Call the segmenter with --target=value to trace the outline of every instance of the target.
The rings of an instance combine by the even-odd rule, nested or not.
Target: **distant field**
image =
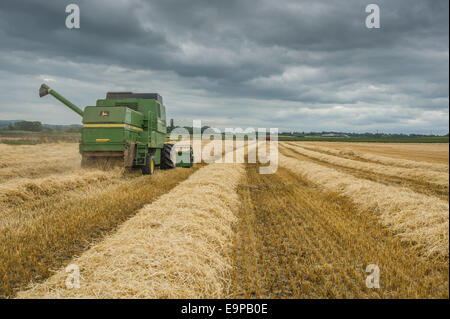
[[[310,136],[304,137],[279,135],[278,140],[281,141],[302,141],[321,142],[366,143],[449,143],[449,136],[435,136],[413,137],[330,137]],[[45,143],[68,142],[79,142],[81,138],[81,133],[76,133],[59,131],[49,132],[12,131],[0,129],[0,143],[15,145],[32,145]]]
[[[20,131],[0,130],[0,143],[4,144],[17,145],[33,145],[46,143],[67,142],[78,142],[81,138],[81,133],[57,132],[40,132]]]
[[[279,141],[312,141],[335,142],[360,142],[383,143],[449,143],[449,136],[435,136],[413,137],[327,137],[313,136],[307,137],[285,136],[279,136]]]
[[[402,159],[417,161],[424,161],[432,163],[439,163],[448,165],[449,161],[449,143],[407,143],[401,144],[397,143],[393,144],[385,143],[361,143],[331,142],[307,142],[303,144],[306,145],[313,146],[312,145],[324,147],[335,148],[343,154],[347,151],[352,151],[355,153],[365,153]]]

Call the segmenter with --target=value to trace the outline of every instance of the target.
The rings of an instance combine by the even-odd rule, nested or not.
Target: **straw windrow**
[[[447,173],[433,171],[422,169],[414,169],[397,167],[387,166],[379,164],[357,161],[344,158],[332,155],[311,151],[301,146],[297,145],[294,146],[289,144],[286,147],[294,150],[305,156],[322,161],[343,167],[381,174],[381,175],[394,176],[412,180],[425,181],[431,184],[448,187],[449,181],[449,177]]]
[[[239,202],[236,190],[239,181],[244,171],[242,165],[226,164],[210,164],[196,172],[186,180],[151,204],[145,207],[132,218],[122,224],[118,231],[84,253],[72,262],[81,269],[80,289],[67,289],[65,283],[67,273],[62,269],[46,281],[29,290],[18,294],[18,298],[90,298],[194,298],[221,297],[227,294],[231,262],[229,254],[233,237],[232,226],[236,219],[235,215]]]
[[[339,156],[348,156],[358,160],[359,159],[390,166],[394,166],[407,168],[411,168],[424,169],[439,172],[443,172],[448,173],[449,169],[449,165],[434,163],[422,162],[405,159],[400,159],[366,153],[355,151],[350,148],[344,149],[339,150],[334,148],[326,147],[316,145],[300,144],[294,143],[291,145],[296,145],[309,150],[323,152]]]
[[[379,183],[357,178],[324,166],[279,154],[279,164],[294,172],[302,175],[306,178],[323,187],[353,200],[363,211],[372,211],[379,214],[382,222],[403,239],[416,243],[428,255],[436,254],[449,256],[449,203],[436,198],[419,194],[405,188],[390,186]]]

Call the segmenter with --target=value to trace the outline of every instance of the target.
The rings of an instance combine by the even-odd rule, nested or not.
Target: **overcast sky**
[[[104,97],[107,91],[119,90],[161,93],[168,111],[168,118],[175,118],[175,124],[192,125],[192,119],[200,119],[206,125],[218,127],[277,127],[281,130],[314,131],[330,130],[360,132],[370,131],[447,134],[448,130],[449,110],[449,0],[398,0],[376,1],[380,8],[381,29],[367,29],[365,7],[374,0],[363,1],[271,0],[262,1],[166,0],[151,1],[125,0],[48,1],[40,0],[1,0],[0,8],[0,119],[22,119],[54,124],[80,123],[80,117],[50,96],[40,99],[37,94],[40,84],[44,82],[79,106],[95,105],[96,99]],[[81,14],[80,29],[67,29],[65,7],[71,3],[79,4]]]

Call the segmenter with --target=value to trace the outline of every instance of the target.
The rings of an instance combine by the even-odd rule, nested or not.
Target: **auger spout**
[[[83,116],[84,112],[78,107],[72,103],[68,100],[45,84],[42,84],[39,90],[39,96],[42,97],[47,95],[50,94],[56,98],[58,100],[67,106],[75,112],[81,116]]]

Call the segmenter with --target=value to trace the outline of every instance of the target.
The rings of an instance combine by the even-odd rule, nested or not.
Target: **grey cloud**
[[[378,1],[381,11],[381,30],[369,30],[364,27],[366,2],[356,0],[344,1],[240,1],[172,0],[70,1],[79,4],[81,11],[81,30],[67,30],[64,25],[65,1],[0,1],[0,69],[4,84],[0,89],[3,98],[7,96],[12,104],[0,106],[1,118],[13,115],[32,116],[23,106],[36,104],[52,109],[54,102],[37,100],[28,90],[33,89],[43,77],[56,78],[55,86],[79,96],[80,103],[91,104],[108,89],[159,90],[164,93],[166,102],[171,104],[171,115],[185,119],[204,116],[214,123],[243,125],[254,124],[294,129],[306,123],[316,129],[348,128],[371,129],[375,126],[389,130],[426,130],[427,125],[438,128],[443,133],[448,131],[448,70],[448,0]],[[59,110],[49,117],[54,121],[65,121]],[[422,125],[407,119],[424,118]],[[372,115],[371,110],[384,110],[384,114]],[[336,106],[344,106],[352,112],[339,111]]]

